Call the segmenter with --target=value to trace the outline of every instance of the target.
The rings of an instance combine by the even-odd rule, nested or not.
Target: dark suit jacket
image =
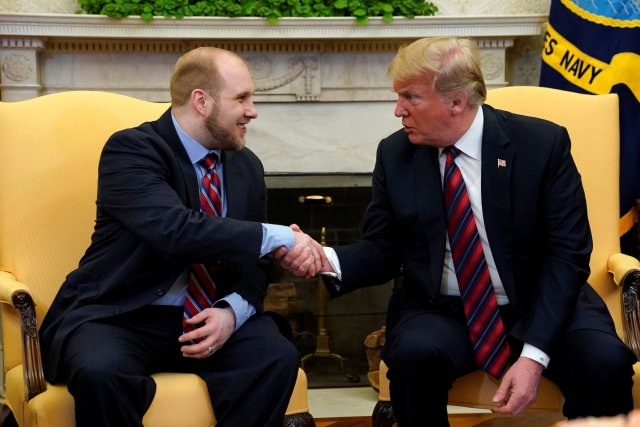
[[[56,380],[59,358],[65,337],[80,323],[126,312],[151,303],[163,296],[185,269],[193,262],[217,264],[216,286],[220,297],[236,291],[261,312],[273,261],[268,257],[259,258],[262,235],[261,222],[266,222],[266,189],[261,161],[248,149],[223,153],[224,179],[226,190],[227,218],[219,218],[200,212],[196,174],[173,126],[169,110],[158,120],[116,133],[106,142],[99,164],[96,224],[90,245],[76,270],[68,275],[45,318],[40,331],[43,359],[46,377],[51,381]]]
[[[589,262],[592,245],[581,178],[570,154],[570,141],[566,129],[546,121],[517,115],[483,106],[485,120],[482,143],[481,181],[483,214],[489,242],[500,276],[518,321],[509,333],[550,354],[554,343],[565,328],[593,327],[614,333],[606,307],[592,288],[585,284],[589,274]],[[360,287],[384,283],[402,274],[402,286],[394,291],[388,313],[387,345],[393,337],[396,320],[408,309],[424,307],[438,300],[444,259],[446,220],[437,148],[410,144],[405,131],[401,130],[381,141],[378,148],[372,186],[372,200],[366,211],[363,239],[355,244],[336,248],[343,274],[341,288],[328,287],[330,294],[336,296]]]

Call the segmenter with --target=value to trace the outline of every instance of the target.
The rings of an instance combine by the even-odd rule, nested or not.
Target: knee
[[[578,382],[582,379],[603,390],[632,383],[633,371],[633,365],[635,361],[635,357],[631,352],[618,338],[603,333],[599,333],[591,336],[589,340],[582,340],[578,343],[574,342],[574,349],[579,349],[577,353],[573,353],[578,357],[571,357],[569,364],[574,366],[575,370],[566,369],[565,372],[573,372],[572,382]]]
[[[405,378],[415,376],[420,376],[427,375],[431,377],[435,374],[442,374],[448,371],[448,365],[446,361],[446,356],[435,347],[422,345],[417,347],[414,343],[409,343],[405,345],[399,343],[393,347],[392,358],[389,368],[389,377],[400,376]]]
[[[588,359],[588,366],[589,372],[600,384],[605,385],[610,384],[617,385],[632,382],[633,373],[633,362],[630,357],[629,350],[621,346],[612,346],[600,348]]]
[[[116,380],[116,371],[107,367],[102,367],[98,365],[94,365],[92,366],[86,366],[78,367],[69,373],[69,378],[68,385],[70,390],[77,390],[83,393],[89,390],[103,390],[111,388]]]
[[[298,351],[292,343],[286,339],[283,339],[270,343],[268,351],[266,352],[269,356],[274,364],[286,371],[297,370],[300,363],[300,355]]]

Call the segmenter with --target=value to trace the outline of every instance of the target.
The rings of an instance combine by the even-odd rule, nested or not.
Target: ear
[[[461,93],[454,96],[450,101],[450,106],[451,114],[454,115],[460,114],[466,108],[468,99],[467,96]]]
[[[195,110],[202,115],[206,115],[210,112],[212,108],[215,108],[215,100],[209,95],[201,89],[194,89],[191,93],[191,102]]]

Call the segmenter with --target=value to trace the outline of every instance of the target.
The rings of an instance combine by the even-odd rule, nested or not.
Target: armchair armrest
[[[638,288],[640,285],[640,261],[631,256],[618,253],[610,256],[608,260],[608,271],[612,274],[614,283],[622,288],[623,321],[623,328],[626,343],[634,352],[640,360],[640,305],[638,299]]]
[[[11,305],[20,312],[20,319],[22,342],[23,364],[25,399],[27,401],[46,390],[46,383],[43,372],[41,359],[35,304],[28,287],[17,280],[11,273],[4,271],[0,271],[0,302]]]

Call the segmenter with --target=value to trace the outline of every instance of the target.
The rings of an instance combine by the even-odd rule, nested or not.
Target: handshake
[[[304,277],[308,279],[322,272],[333,272],[333,269],[329,263],[322,246],[299,228],[295,223],[289,226],[293,230],[295,238],[295,243],[291,250],[284,247],[280,247],[273,252],[273,256],[280,261],[282,268],[299,277]]]

